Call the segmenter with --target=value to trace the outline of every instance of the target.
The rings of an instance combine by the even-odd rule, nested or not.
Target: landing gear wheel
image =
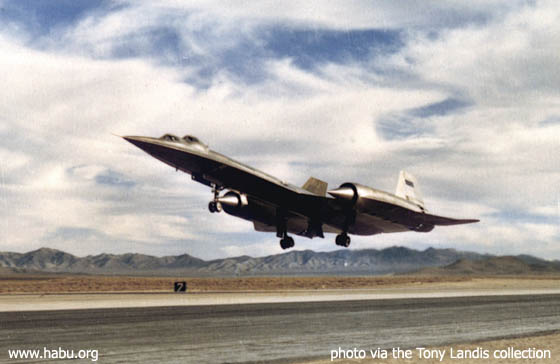
[[[222,211],[221,204],[215,201],[211,201],[208,205],[208,208],[211,213],[214,213]]]
[[[212,201],[208,203],[208,208],[211,213],[221,212],[222,208],[221,204],[217,201],[219,196],[219,192],[223,189],[223,187],[212,184],[211,186],[214,197]]]
[[[295,246],[295,243],[293,238],[291,237],[286,237],[287,241],[288,239],[289,248],[291,248]]]
[[[286,249],[294,247],[295,243],[293,238],[289,236],[286,236],[280,240],[280,245],[282,249]]]
[[[336,241],[335,239],[336,245],[337,245],[345,247],[349,247],[351,240],[349,236],[345,233],[343,233],[336,236]]]

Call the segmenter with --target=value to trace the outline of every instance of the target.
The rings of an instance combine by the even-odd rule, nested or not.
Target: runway
[[[232,363],[276,361],[287,362],[309,358],[329,358],[330,351],[339,347],[350,349],[355,347],[367,349],[373,348],[410,347],[447,344],[502,337],[527,335],[560,329],[560,294],[541,295],[485,296],[337,301],[158,307],[114,308],[102,309],[0,312],[0,362],[18,362],[7,358],[8,349],[40,349],[44,348],[95,349],[99,351],[99,363],[150,362],[187,363]]]
[[[145,307],[217,305],[233,304],[274,303],[368,300],[388,300],[418,298],[443,298],[472,296],[525,295],[560,294],[560,288],[548,286],[537,288],[532,280],[533,287],[522,286],[516,288],[476,287],[455,287],[451,286],[435,287],[401,287],[366,289],[342,289],[296,290],[247,291],[212,292],[201,292],[182,294],[165,292],[93,293],[11,294],[0,295],[0,312],[76,309],[122,308]]]

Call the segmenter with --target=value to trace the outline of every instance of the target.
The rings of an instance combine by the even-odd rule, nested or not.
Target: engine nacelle
[[[227,208],[238,209],[248,205],[248,200],[246,195],[242,194],[233,191],[229,191],[220,197],[216,200],[222,205],[227,213]]]
[[[218,202],[225,206],[234,207],[239,207],[246,206],[250,203],[249,202],[246,195],[233,191],[227,191],[223,196],[219,197],[218,198]]]
[[[218,197],[217,201],[226,213],[252,222],[256,221],[266,225],[274,224],[276,213],[275,209],[271,210],[268,206],[250,201],[249,201],[247,196],[235,191],[228,191],[223,196]]]

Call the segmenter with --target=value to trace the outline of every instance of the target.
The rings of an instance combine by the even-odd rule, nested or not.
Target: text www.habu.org
[[[12,359],[43,359],[47,360],[52,359],[89,359],[95,363],[98,359],[98,350],[96,349],[79,350],[75,351],[72,349],[64,349],[60,347],[56,349],[51,349],[44,347],[43,350],[39,349],[18,349],[8,350],[9,358]]]

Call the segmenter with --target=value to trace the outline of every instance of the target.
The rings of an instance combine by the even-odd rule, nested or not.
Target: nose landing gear
[[[212,201],[208,203],[208,208],[211,213],[218,213],[222,211],[222,207],[220,203],[216,201]]]
[[[217,186],[214,183],[210,186],[212,187],[212,191],[214,195],[213,200],[209,202],[208,207],[209,211],[212,213],[218,213],[222,211],[222,207],[221,204],[218,200],[219,194],[223,187]]]

